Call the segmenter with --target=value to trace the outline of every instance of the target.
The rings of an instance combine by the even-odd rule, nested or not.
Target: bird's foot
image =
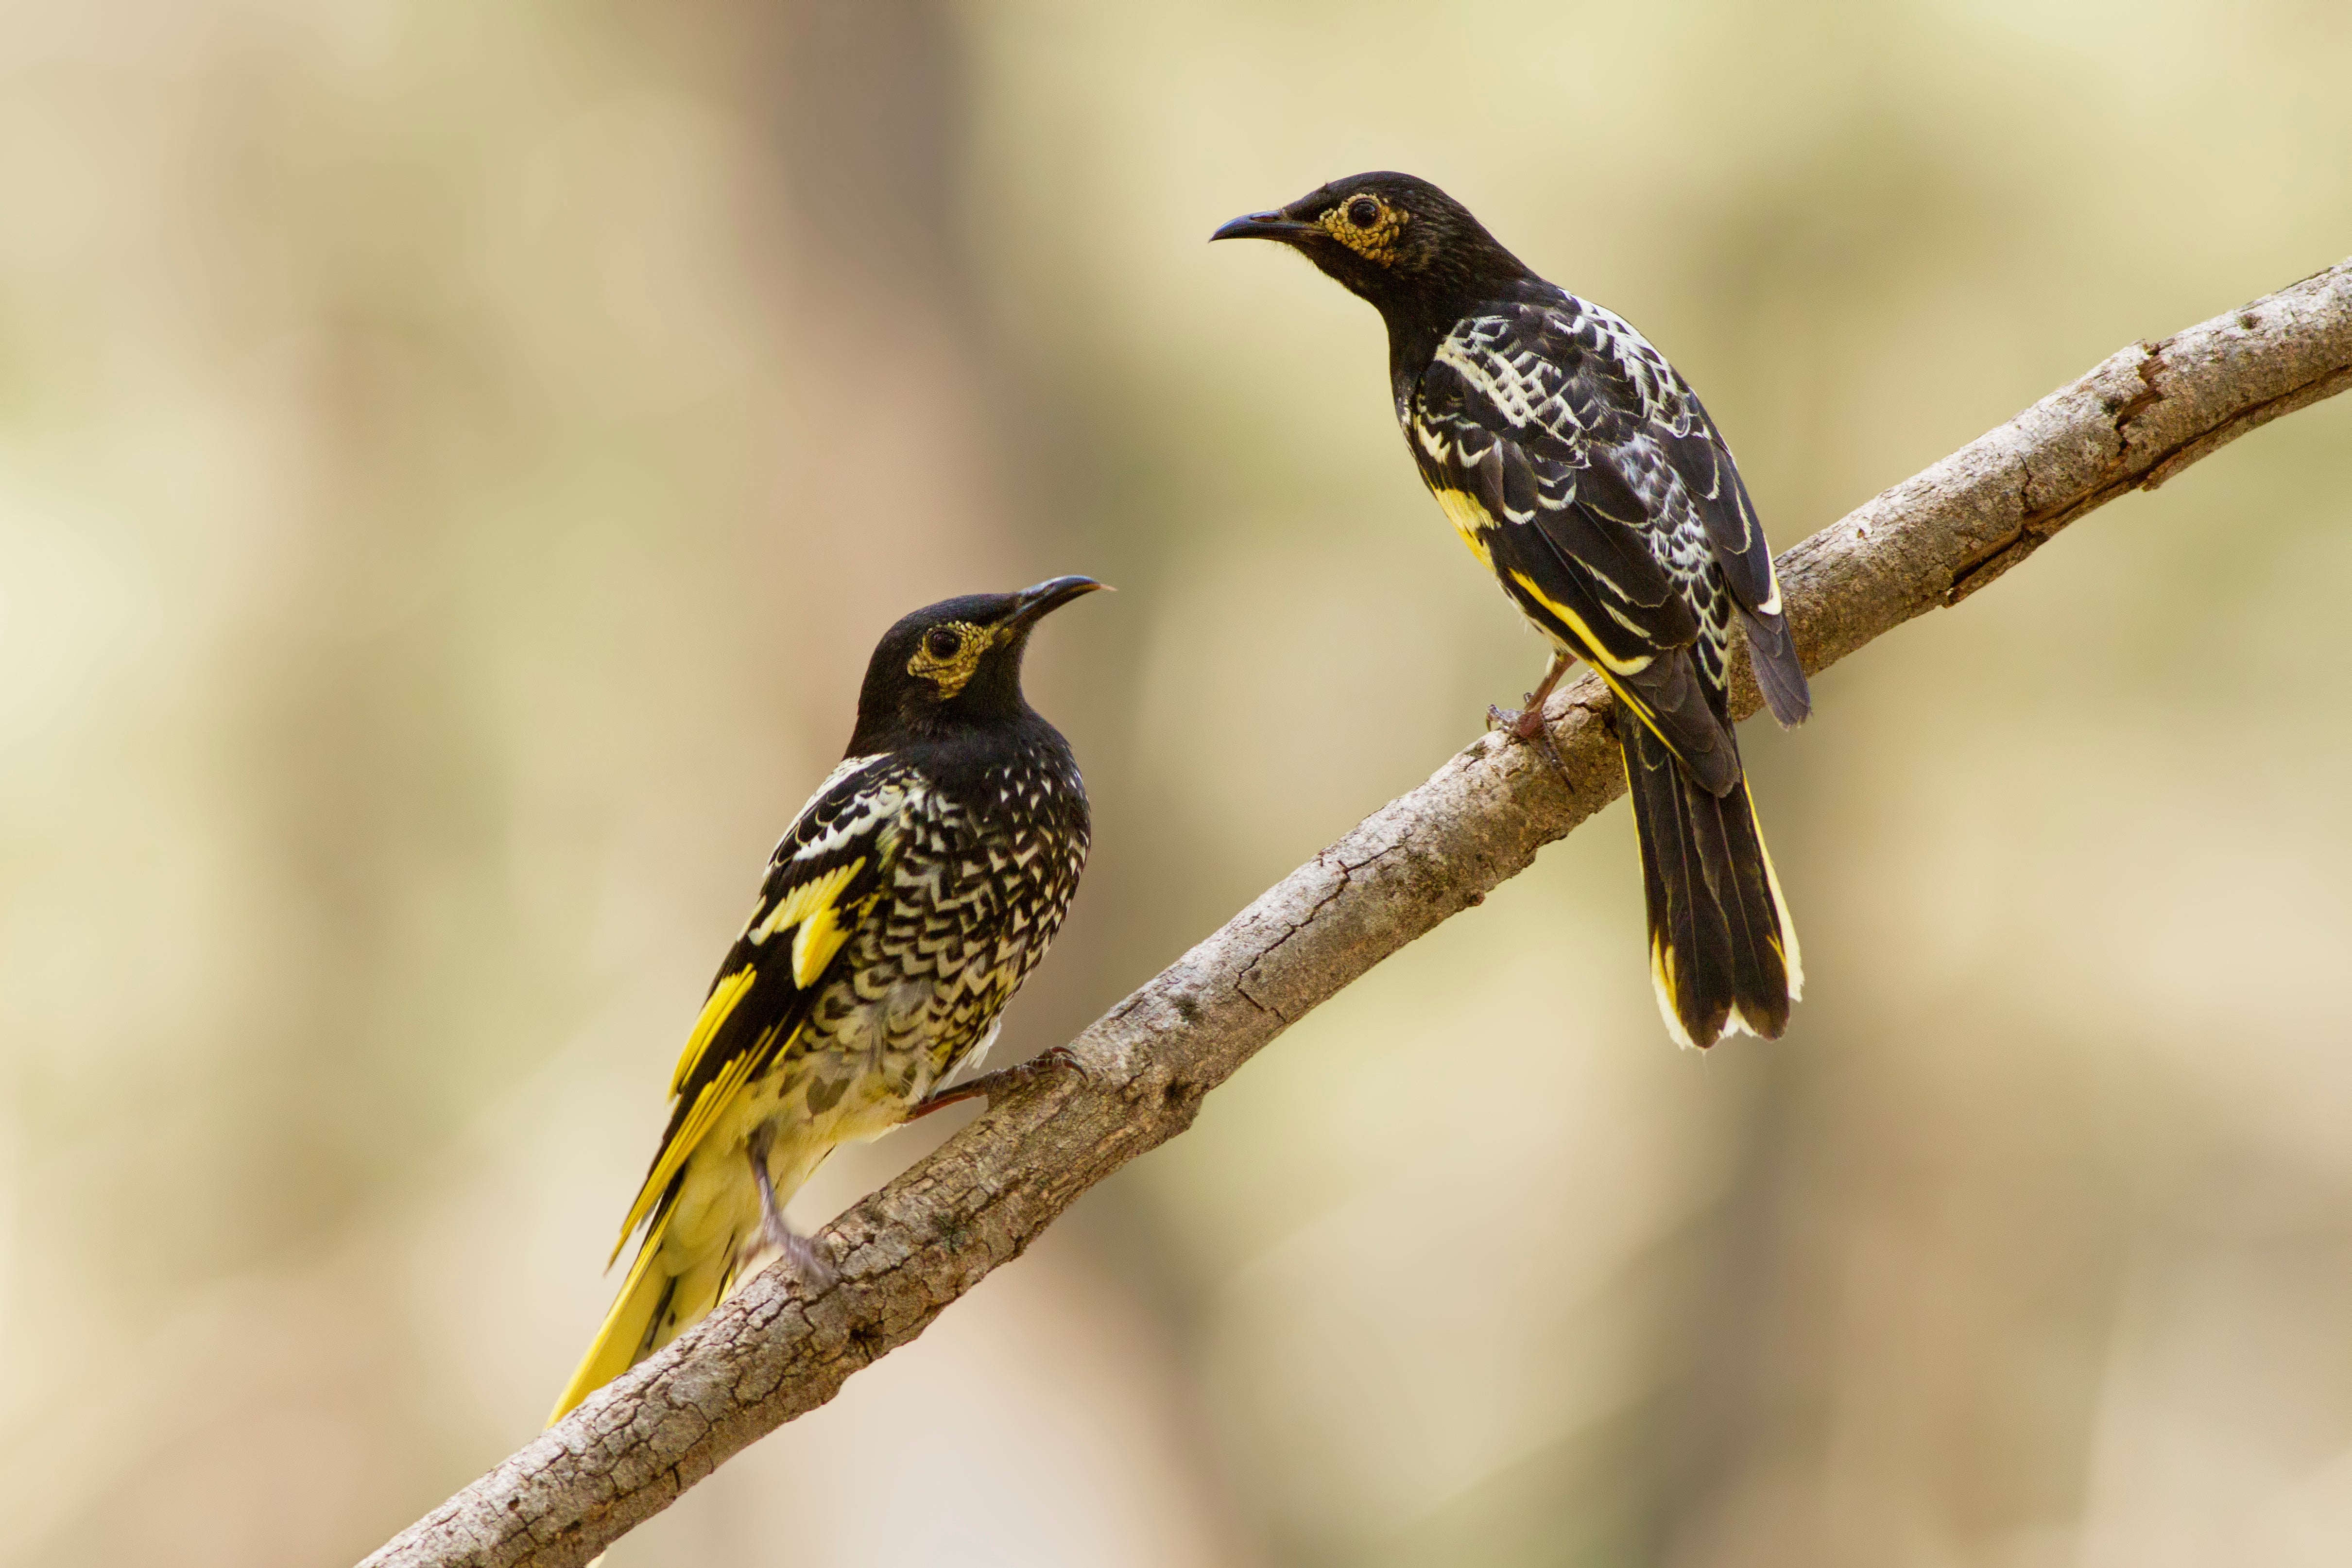
[[[741,1279],[763,1266],[770,1254],[782,1260],[808,1293],[820,1293],[831,1288],[837,1280],[837,1272],[814,1239],[799,1234],[781,1222],[770,1226],[764,1218],[761,1226],[740,1249],[739,1265]]]
[[[909,1122],[956,1103],[978,1097],[991,1100],[1036,1078],[1046,1071],[1057,1069],[1084,1070],[1067,1046],[1056,1046],[1023,1062],[982,1075],[959,1086],[931,1094],[910,1110],[905,1120]]]
[[[1520,742],[1532,742],[1543,735],[1546,728],[1539,704],[1534,693],[1523,695],[1523,701],[1529,705],[1519,710],[1507,710],[1490,705],[1488,711],[1488,729],[1504,731]]]
[[[837,1278],[835,1268],[813,1239],[793,1230],[783,1215],[767,1161],[773,1137],[773,1127],[762,1126],[747,1141],[746,1151],[761,1202],[761,1215],[759,1235],[762,1245],[778,1252],[805,1288],[814,1292],[828,1289]]]
[[[780,1253],[795,1276],[811,1291],[824,1291],[836,1281],[837,1274],[832,1264],[814,1238],[803,1236],[790,1228],[779,1216],[772,1226],[762,1224],[765,1241]]]
[[[1518,710],[1508,710],[1491,705],[1489,709],[1489,729],[1498,730],[1523,743],[1534,743],[1563,783],[1570,783],[1564,761],[1558,751],[1543,716],[1541,695],[1530,692],[1525,699],[1528,706]]]

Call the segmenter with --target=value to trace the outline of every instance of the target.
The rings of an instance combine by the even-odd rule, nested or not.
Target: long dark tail
[[[1643,867],[1653,978],[1668,1030],[1682,1045],[1708,1047],[1726,1031],[1777,1038],[1787,1026],[1790,1004],[1801,995],[1802,972],[1799,944],[1761,837],[1743,772],[1721,797],[1700,786],[1654,733],[1621,709],[1618,722]]]

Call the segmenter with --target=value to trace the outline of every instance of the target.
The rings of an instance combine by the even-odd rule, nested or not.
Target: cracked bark
[[[940,1310],[1024,1247],[1086,1188],[1189,1126],[1203,1097],[1285,1028],[1388,955],[1484,896],[1623,790],[1607,696],[1590,676],[1555,695],[1546,710],[1566,772],[1558,774],[1531,749],[1489,735],[1447,761],[1427,783],[1371,816],[1121,1003],[1070,1046],[1079,1066],[1034,1079],[823,1233],[839,1264],[839,1283],[814,1298],[772,1268],[666,1351],[627,1374],[367,1559],[366,1568],[581,1564],[761,1435],[829,1400],[851,1373],[917,1335]],[[2352,385],[2352,259],[2156,344],[2135,343],[1990,432],[1806,540],[1780,558],[1784,596],[1806,668],[1818,671],[1912,617],[1979,592],[2086,512],[2133,488],[2151,488],[2253,427]],[[1743,669],[1734,700],[1742,718],[1759,705]]]

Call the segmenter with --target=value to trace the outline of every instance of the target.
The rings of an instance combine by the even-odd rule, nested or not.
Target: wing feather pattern
[[[898,827],[913,797],[925,788],[921,774],[886,757],[850,758],[824,782],[776,847],[752,914],[723,963],[673,1072],[673,1112],[650,1169],[623,1226],[614,1258],[642,1223],[647,1227],[646,1252],[656,1247],[689,1157],[737,1096],[793,1043],[841,951],[881,891],[898,850]]]
[[[1623,320],[1564,293],[1464,319],[1441,343],[1405,405],[1411,444],[1424,478],[1466,539],[1524,612],[1590,661],[1632,709],[1709,790],[1728,791],[1738,771],[1718,689],[1720,660],[1685,657],[1705,632],[1697,606],[1727,589],[1733,605],[1716,610],[1718,637],[1734,608],[1748,632],[1759,682],[1777,718],[1793,723],[1809,712],[1810,696],[1781,614],[1766,537],[1726,445],[1680,375]]]

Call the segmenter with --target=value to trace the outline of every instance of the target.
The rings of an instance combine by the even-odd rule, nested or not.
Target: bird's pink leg
[[[1543,710],[1548,698],[1576,660],[1573,655],[1556,650],[1548,671],[1537,689],[1525,696],[1523,709],[1515,712],[1490,706],[1490,726],[1503,730],[1520,742],[1537,743],[1563,782],[1568,782],[1568,772],[1545,723]]]

